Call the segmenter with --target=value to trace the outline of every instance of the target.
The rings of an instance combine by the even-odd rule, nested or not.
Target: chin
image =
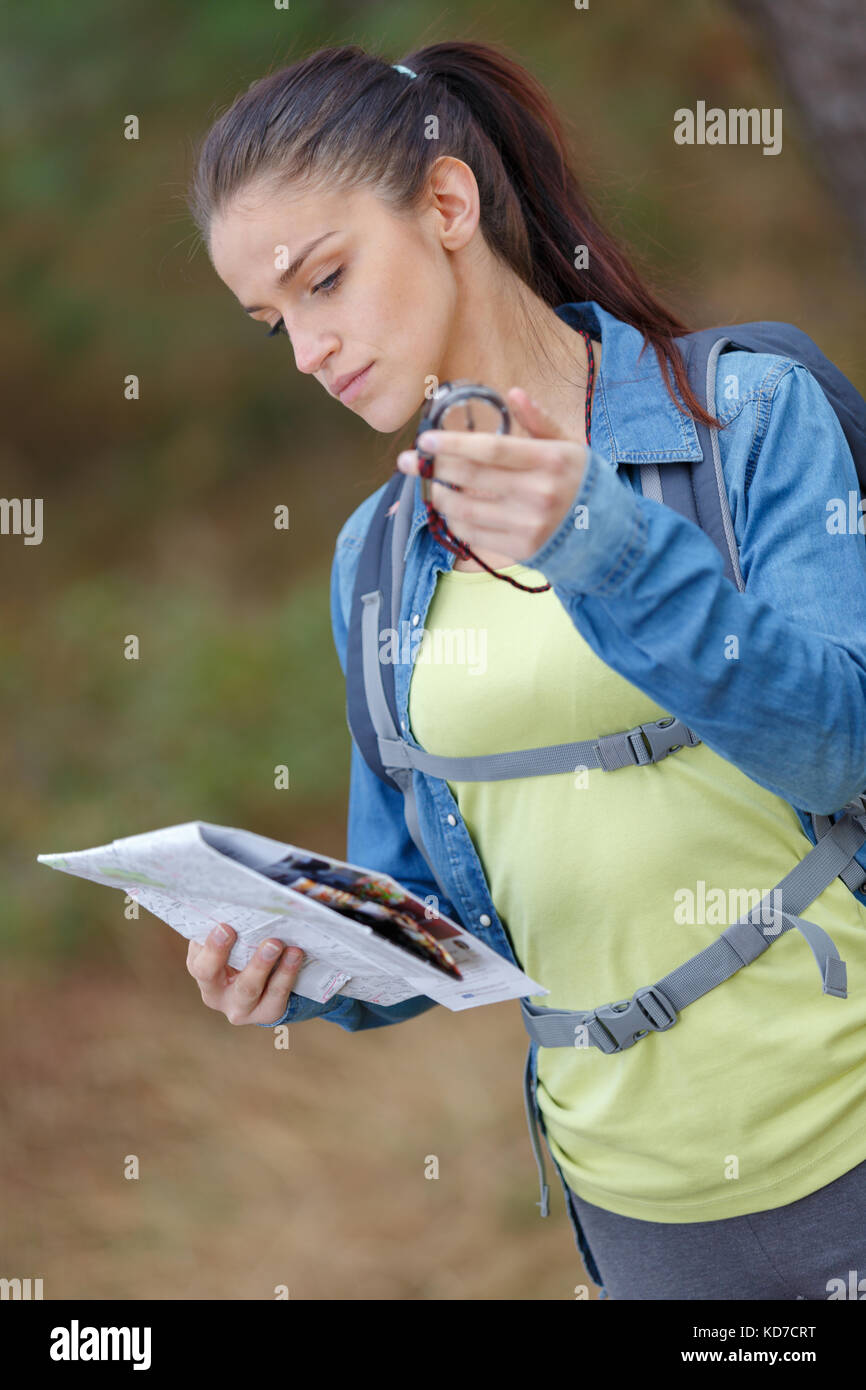
[[[392,434],[401,430],[411,421],[415,420],[424,402],[423,395],[414,401],[409,402],[405,401],[399,402],[385,395],[381,395],[365,402],[358,401],[355,411],[368,425],[379,433]]]

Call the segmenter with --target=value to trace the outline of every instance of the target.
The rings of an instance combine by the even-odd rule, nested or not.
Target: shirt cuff
[[[640,507],[640,499],[606,459],[588,448],[586,467],[577,494],[563,521],[545,544],[523,563],[541,572],[553,587],[572,592],[603,595],[616,593],[622,586],[646,549],[648,532],[647,520]]]
[[[289,1023],[307,1021],[313,1018],[325,1016],[338,1008],[345,1000],[345,996],[336,994],[323,1003],[311,1000],[304,996],[297,994],[293,991],[290,995],[287,1008],[280,1018],[271,1023],[259,1024],[254,1025],[264,1028],[271,1028]]]

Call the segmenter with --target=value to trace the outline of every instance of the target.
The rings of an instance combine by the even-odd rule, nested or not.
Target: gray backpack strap
[[[379,651],[379,639],[382,596],[380,589],[362,595],[362,634],[363,674],[367,703],[377,736],[381,763],[393,779],[414,769],[450,781],[488,781],[575,771],[578,767],[608,770],[657,762],[684,746],[695,746],[702,740],[673,716],[591,740],[482,756],[450,757],[431,754],[402,738],[395,727],[387,701]]]
[[[371,717],[379,738],[379,744],[397,742],[397,733],[384,692],[376,644],[371,645],[365,635],[363,646],[363,673]],[[388,767],[387,771],[403,793],[405,822],[411,837],[426,863],[444,899],[450,901],[450,895],[444,886],[426,849],[421,832],[414,786],[414,774],[411,767]],[[362,621],[366,632],[369,614],[374,614],[373,620],[378,630],[378,615],[382,595],[378,591],[361,597],[364,608]],[[370,670],[371,658],[376,670]]]
[[[643,494],[670,507],[701,528],[715,544],[722,557],[726,577],[742,592],[745,587],[739,564],[739,555],[722,467],[717,429],[692,419],[702,451],[702,458],[694,462],[664,462],[661,470],[657,464],[640,464],[639,471]],[[725,348],[741,346],[719,330],[707,329],[674,340],[681,352],[691,387],[710,414],[715,416],[716,377],[718,360]]]
[[[727,349],[770,354],[791,359],[806,368],[819,384],[837,417],[853,457],[861,491],[866,497],[866,400],[809,336],[791,323],[760,321],[703,329],[675,338],[691,385],[698,398],[705,401],[708,412],[715,416],[715,389],[718,358]],[[664,502],[697,524],[708,534],[722,554],[726,575],[740,590],[744,589],[735,535],[722,470],[717,430],[694,420],[704,458],[693,463],[666,463],[660,476]]]
[[[391,625],[396,632],[399,627],[403,576],[405,565],[405,549],[412,521],[415,487],[414,475],[408,475],[401,490],[397,512],[394,522],[391,549]]]
[[[579,769],[602,769],[609,772],[627,766],[637,766],[660,761],[670,753],[701,742],[693,732],[671,715],[662,720],[581,742],[518,750],[506,753],[460,757],[433,755],[400,739],[380,738],[379,749],[383,764],[392,776],[395,769],[411,767],[430,775],[452,781],[490,781],[573,772]],[[370,626],[376,621],[374,609],[370,616]]]
[[[818,964],[824,993],[847,998],[846,967],[827,932],[798,915],[842,873],[866,838],[866,794],[849,803],[841,817],[808,853],[753,910],[723,931],[715,941],[656,983],[636,990],[632,997],[584,1011],[554,1010],[520,1000],[524,1024],[531,1038],[543,1046],[564,1047],[593,1046],[607,1054],[623,1051],[653,1031],[665,1031],[677,1022],[679,1011],[705,994],[764,952],[781,934],[796,927],[807,940]],[[773,923],[771,933],[759,923]]]
[[[665,1031],[677,1021],[678,1012],[764,952],[776,937],[793,928],[800,930],[811,947],[821,974],[823,992],[847,998],[846,967],[828,933],[814,923],[779,908],[776,893],[786,892],[789,909],[799,902],[800,910],[820,895],[836,876],[846,879],[841,865],[849,865],[866,836],[866,793],[849,803],[840,819],[821,835],[819,842],[760,904],[726,930],[713,943],[656,984],[637,990],[630,1000],[621,1000],[590,1011],[553,1010],[519,1000],[523,1019],[530,1040],[524,1076],[524,1098],[530,1140],[539,1178],[541,1216],[549,1215],[549,1193],[531,1082],[532,1044],[556,1047],[594,1046],[604,1053],[619,1053],[654,1031]],[[765,903],[772,902],[773,935],[767,935],[758,927]]]
[[[866,882],[864,882],[864,868],[856,858],[838,875],[849,889],[855,892],[866,892]],[[817,841],[825,836],[833,823],[831,817],[810,812],[810,818]]]
[[[346,714],[348,726],[359,752],[375,775],[394,790],[401,790],[399,783],[385,772],[378,754],[378,736],[371,720],[364,689],[362,641],[362,594],[377,588],[383,593],[383,612],[390,616],[393,610],[392,587],[393,558],[402,561],[400,549],[392,544],[399,531],[408,530],[411,519],[405,517],[408,487],[415,481],[396,472],[383,489],[368,526],[356,567],[348,625],[346,656]],[[398,719],[392,667],[386,672],[392,677],[387,695],[387,704],[393,720]],[[396,611],[399,615],[399,585]],[[407,502],[411,511],[411,496]]]
[[[390,596],[391,631],[398,634],[406,542],[410,528],[414,495],[414,474],[403,480],[393,524],[387,579],[383,576],[377,586],[361,593],[360,650],[366,711],[376,735],[378,756],[386,776],[402,788],[411,782],[411,769],[451,781],[489,781],[600,768],[609,771],[656,762],[684,747],[694,747],[702,740],[673,715],[591,740],[483,756],[449,757],[431,754],[409,743],[394,726],[393,679],[388,682],[393,697],[390,702],[378,645],[384,606]]]
[[[549,1189],[547,1184],[532,1087],[532,1042],[529,1044],[524,1073],[524,1101],[530,1140],[539,1176],[540,1192],[540,1215],[546,1218],[549,1214]]]
[[[641,487],[642,495],[660,503],[664,503],[664,495],[661,483],[659,468],[656,463],[642,463],[638,470],[638,477]]]
[[[383,682],[382,666],[378,658],[378,631],[383,598],[382,591],[378,589],[361,595],[361,661],[366,704],[379,747],[400,741]],[[391,620],[394,631],[398,629],[404,565],[404,553],[411,523],[414,493],[414,475],[409,475],[400,490],[391,536],[390,570],[391,576]],[[411,837],[445,900],[451,899],[426,849],[421,832],[411,766],[385,766],[385,770],[403,794],[406,825]]]

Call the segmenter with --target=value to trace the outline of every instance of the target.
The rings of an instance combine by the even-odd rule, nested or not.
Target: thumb
[[[519,424],[537,438],[562,439],[566,438],[565,432],[549,412],[544,409],[522,388],[515,387],[508,391],[508,403]]]

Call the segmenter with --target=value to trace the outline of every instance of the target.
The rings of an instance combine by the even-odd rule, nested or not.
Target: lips
[[[345,374],[335,380],[332,389],[333,394],[339,398],[347,391],[358,378],[364,375],[373,364],[368,362],[365,367],[354,372]]]

